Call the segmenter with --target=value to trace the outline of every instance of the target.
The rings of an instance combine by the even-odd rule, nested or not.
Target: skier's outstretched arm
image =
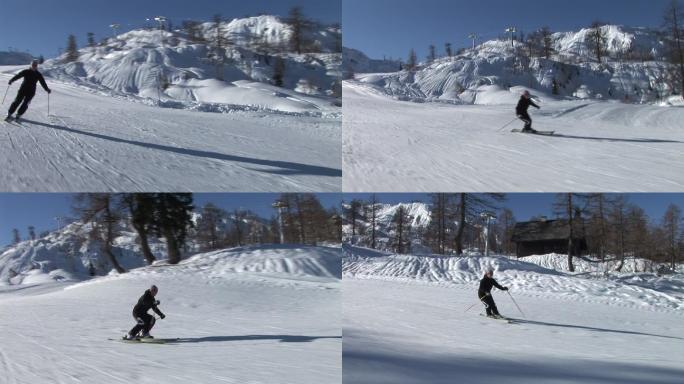
[[[51,93],[51,91],[49,87],[47,85],[42,74],[39,74],[39,81],[44,90],[48,93]]]
[[[153,311],[159,316],[163,319],[165,318],[165,315],[161,312],[157,306],[159,303],[159,301],[156,301],[154,305],[152,307]]]
[[[506,287],[501,286],[498,282],[497,283],[495,279],[493,282],[493,285],[500,290],[506,291],[509,289]]]
[[[530,105],[534,106],[535,108],[540,109],[540,106],[535,103],[531,100],[530,101]]]
[[[9,84],[11,84],[15,81],[21,79],[19,78],[23,78],[26,74],[26,70],[24,70],[22,71],[16,75],[11,79],[10,78]]]

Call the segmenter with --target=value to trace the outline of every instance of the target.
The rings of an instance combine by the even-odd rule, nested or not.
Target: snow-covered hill
[[[129,97],[181,102],[188,108],[203,106],[210,109],[212,104],[224,104],[290,112],[339,112],[339,85],[341,57],[335,42],[340,39],[340,30],[333,27],[321,26],[308,34],[309,46],[315,48],[313,53],[288,53],[288,46],[292,32],[291,27],[276,16],[258,16],[221,23],[221,28],[228,47],[222,56],[217,56],[211,41],[217,34],[213,23],[199,24],[196,37],[191,37],[181,30],[171,32],[156,30],[133,30],[109,39],[99,46],[80,48],[76,62],[65,63],[65,55],[44,62],[43,72],[48,77],[110,94]],[[283,87],[275,87],[276,69],[280,62],[283,66]]]
[[[392,222],[400,207],[404,209],[405,214],[410,217],[410,225],[412,229],[412,236],[413,250],[422,249],[420,245],[422,241],[421,236],[421,231],[427,228],[431,220],[430,208],[428,204],[420,202],[413,202],[411,203],[389,204],[378,204],[376,215],[376,247],[380,249],[386,249],[392,235]],[[354,244],[368,244],[370,240],[370,218],[366,217],[366,220],[361,219],[357,220],[356,227],[356,233],[353,239]],[[346,240],[352,241],[352,227],[350,223],[343,224],[343,234]]]
[[[399,61],[371,59],[361,51],[355,49],[344,47],[343,50],[343,62],[344,78],[348,78],[357,73],[372,73],[395,72],[401,69],[401,64]]]
[[[89,279],[95,275],[116,274],[106,255],[102,253],[100,240],[93,239],[88,235],[92,224],[83,224],[77,221],[36,240],[29,240],[5,248],[0,255],[0,286],[28,286],[53,282],[76,282]],[[303,246],[274,245],[270,246],[251,246],[196,254],[180,263],[198,272],[210,265],[212,274],[253,273],[268,275],[284,275],[298,277],[308,276],[330,278],[340,278],[341,270],[338,251]],[[122,223],[118,229],[120,235],[115,238],[112,251],[123,268],[128,270],[145,266],[137,236],[133,229]],[[155,267],[165,266],[166,252],[165,241],[149,238],[151,251],[157,259]],[[186,248],[190,250],[198,247],[190,241]]]
[[[559,32],[552,35],[552,44],[555,54],[548,59],[535,56],[530,59],[523,53],[528,48],[523,44],[516,41],[514,49],[509,41],[496,40],[488,41],[455,57],[439,59],[431,63],[423,64],[414,72],[406,71],[357,76],[359,81],[397,99],[421,102],[427,101],[472,104],[498,104],[503,101],[495,95],[515,86],[522,86],[544,94],[583,99],[611,99],[664,104],[672,103],[681,104],[681,96],[670,98],[674,90],[668,80],[664,43],[656,30],[612,25],[607,25],[602,28],[607,37],[608,58],[601,63],[597,62],[586,43],[587,29],[574,32]]]
[[[0,352],[0,372],[3,382],[14,384],[36,384],[80,382],[97,383],[196,383],[237,382],[269,383],[276,377],[279,383],[341,383],[341,301],[339,271],[340,249],[318,247],[273,247],[265,246],[230,250],[195,256],[176,265],[161,264],[137,269],[122,275],[113,274],[79,283],[55,283],[32,286],[4,287],[0,292],[0,326],[4,331]],[[159,287],[160,308],[167,317],[157,321],[152,333],[157,338],[179,338],[163,345],[123,343],[117,340],[135,324],[130,312],[139,297],[152,283]]]
[[[684,279],[681,275],[660,278],[647,274],[635,274],[618,279],[592,279],[544,268],[534,264],[500,257],[445,258],[392,255],[370,250],[346,246],[343,268],[344,337],[343,366],[345,381],[356,383],[453,383],[454,379],[473,384],[497,383],[510,384],[578,383],[601,384],[615,383],[670,384],[679,383],[684,372],[680,364],[684,337],[682,310]],[[500,312],[515,319],[511,324],[477,315],[485,310],[477,297],[478,282],[487,266],[495,269],[495,278],[510,289],[511,297],[495,289],[493,294]]]
[[[34,240],[30,240],[5,248],[0,256],[0,286],[40,284],[57,281],[79,281],[89,278],[91,274],[107,274],[113,267],[101,250],[101,244],[99,240],[91,239],[88,235],[92,225],[76,222],[66,226],[61,230],[52,232],[45,237]],[[143,266],[145,262],[141,255],[140,247],[136,242],[137,234],[129,229],[121,226],[122,235],[115,239],[113,251],[121,265],[127,269]],[[164,259],[166,248],[164,243],[150,239],[150,246],[153,253],[158,259]]]

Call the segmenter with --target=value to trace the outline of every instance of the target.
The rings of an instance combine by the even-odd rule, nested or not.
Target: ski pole
[[[478,304],[480,303],[476,303],[472,305],[466,309],[467,310],[463,312],[466,313],[471,309]]]
[[[50,115],[50,93],[48,93],[48,104],[47,108],[48,108],[47,116],[49,119]]]
[[[468,308],[464,313],[466,313],[471,309],[478,304],[480,303],[476,303],[474,304],[469,307]],[[488,295],[485,294],[484,296],[480,298],[480,302],[481,301]]]
[[[519,118],[517,118],[517,117],[515,118],[499,129],[497,132],[501,132],[504,129],[510,125]]]
[[[514,303],[517,308],[520,312],[524,319],[525,318],[527,317],[525,315],[519,306],[510,293],[510,292],[507,291],[508,294],[511,299]]]
[[[11,86],[11,83],[6,89],[6,91],[3,97],[2,102],[1,104],[0,102],[0,105],[4,104],[4,102],[6,98],[8,92]]]

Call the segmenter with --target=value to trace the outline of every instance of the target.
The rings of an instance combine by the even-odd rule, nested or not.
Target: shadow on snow
[[[261,169],[254,169],[255,171],[286,175],[296,175],[300,174],[307,175],[335,177],[342,177],[342,171],[339,169],[304,164],[292,162],[268,160],[231,155],[208,151],[188,149],[124,139],[114,137],[75,129],[63,126],[23,119],[24,122],[35,125],[69,132],[114,142],[132,145],[190,156],[220,160],[227,161],[232,161],[277,168],[281,169],[269,171]]]
[[[171,344],[182,343],[192,343],[215,342],[245,341],[260,340],[277,340],[280,342],[310,342],[322,339],[342,339],[342,336],[313,336],[291,335],[242,335],[240,336],[212,336],[196,338],[182,338],[166,342]]]

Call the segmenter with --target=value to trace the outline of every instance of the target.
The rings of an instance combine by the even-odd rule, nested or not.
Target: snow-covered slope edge
[[[608,279],[592,279],[544,268],[534,264],[499,256],[487,256],[449,257],[398,255],[344,245],[343,278],[390,280],[394,281],[463,286],[476,290],[478,282],[487,268],[495,268],[495,276],[500,283],[511,288],[512,292],[541,297],[552,297],[578,301],[597,302],[621,306],[632,306],[648,308],[654,310],[678,310],[684,307],[684,277],[677,275],[660,277],[650,274],[630,274]]]

